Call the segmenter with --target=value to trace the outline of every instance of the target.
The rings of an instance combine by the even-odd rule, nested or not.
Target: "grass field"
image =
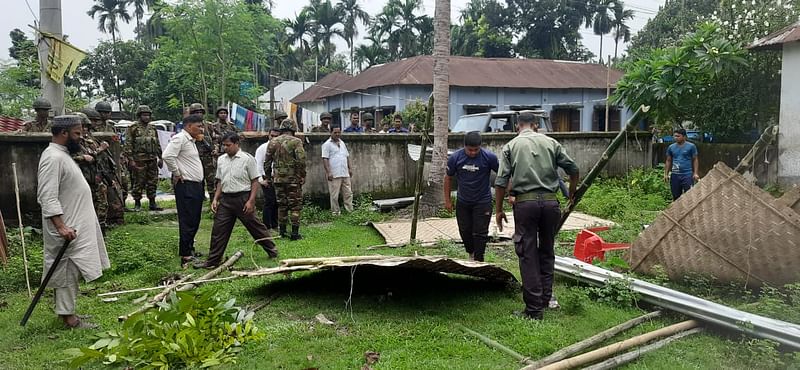
[[[643,306],[621,307],[588,300],[578,309],[547,311],[543,322],[534,322],[515,317],[510,313],[523,307],[519,287],[485,282],[481,280],[405,271],[388,272],[367,268],[346,270],[239,279],[208,284],[198,289],[216,291],[223,299],[237,298],[237,305],[253,304],[277,293],[275,301],[255,315],[255,323],[268,334],[265,340],[246,345],[235,364],[221,368],[264,369],[357,369],[362,367],[366,350],[380,352],[380,360],[373,369],[516,369],[522,366],[511,357],[489,347],[458,329],[459,324],[484,334],[525,355],[535,359],[655,308]],[[178,238],[175,216],[148,216],[144,214],[128,214],[128,224],[111,231],[106,239],[113,267],[99,280],[82,286],[78,306],[81,314],[90,314],[103,329],[118,328],[117,318],[140,306],[131,302],[144,293],[124,294],[117,302],[103,303],[97,293],[158,285],[163,277],[181,272],[176,254]],[[52,312],[52,293],[45,296],[25,329],[18,323],[29,301],[19,269],[11,269],[4,279],[0,309],[0,369],[46,369],[65,368],[69,360],[62,350],[93,344],[93,330],[63,330]],[[793,355],[777,353],[772,344],[717,332],[706,332],[674,343],[625,367],[629,369],[774,369],[798,366]],[[313,208],[306,215],[316,222],[303,228],[304,241],[277,240],[281,258],[377,254],[420,255],[444,254],[465,259],[466,255],[458,246],[443,242],[439,248],[408,248],[367,251],[366,247],[383,243],[383,239],[363,221],[381,216],[362,210],[333,221],[328,212]],[[236,227],[226,254],[241,250],[246,254],[235,266],[235,270],[275,266],[241,226]],[[511,247],[491,247],[486,258],[519,276],[516,258]],[[620,213],[615,218],[624,223],[621,229],[608,235],[610,239],[628,240],[640,223],[648,220]],[[615,341],[686,319],[677,315],[669,314],[626,333]],[[571,292],[587,290],[570,279],[557,277],[555,289],[557,296],[572,297]],[[199,251],[207,252],[212,220],[205,216],[196,240]],[[41,245],[33,234],[28,245],[35,270],[41,267]],[[314,319],[320,313],[335,323],[327,326]],[[597,199],[586,202],[587,207],[600,207]],[[38,282],[41,274],[37,271],[31,279]],[[575,236],[564,233],[562,241]]]

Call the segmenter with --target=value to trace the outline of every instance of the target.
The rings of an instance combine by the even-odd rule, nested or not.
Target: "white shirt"
[[[162,159],[171,173],[176,176],[180,176],[186,181],[192,181],[199,182],[203,181],[203,169],[195,141],[187,131],[183,130],[179,133],[174,135],[170,140],[162,154]]]
[[[257,169],[261,178],[265,176],[264,168],[264,164],[266,155],[267,147],[269,143],[269,139],[268,141],[264,143],[257,148],[255,152],[255,157]]]
[[[256,160],[249,154],[240,149],[233,157],[226,154],[219,157],[217,164],[216,179],[220,182],[222,193],[250,192],[251,188],[251,181],[260,177],[256,167]]]
[[[338,144],[329,139],[322,145],[322,158],[329,159],[331,175],[335,178],[346,178],[350,177],[347,159],[348,159],[349,153],[345,144],[342,140],[338,140]]]

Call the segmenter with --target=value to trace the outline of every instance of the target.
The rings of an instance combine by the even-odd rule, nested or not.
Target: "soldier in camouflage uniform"
[[[220,152],[220,142],[222,135],[217,124],[215,123],[204,121],[203,126],[204,131],[203,140],[198,140],[195,142],[203,167],[203,172],[204,180],[210,201],[212,200],[215,192],[216,174],[216,163]],[[205,116],[206,112],[205,107],[200,103],[192,103],[189,107],[189,113],[193,115],[195,114]]]
[[[49,112],[52,107],[50,102],[46,98],[40,97],[33,102],[32,107],[36,111],[36,116],[34,120],[25,122],[20,131],[25,132],[45,132],[50,133],[52,123],[49,117]]]
[[[98,157],[101,152],[107,151],[108,145],[106,142],[101,143],[95,140],[91,132],[91,122],[85,113],[77,111],[76,115],[80,116],[82,120],[83,132],[80,142],[80,150],[76,153],[72,155],[73,160],[77,163],[92,192],[92,200],[98,220],[102,230],[105,231],[107,227],[106,220],[106,214],[108,206],[107,197],[107,188],[104,182],[102,181],[98,167]]]
[[[321,122],[320,126],[313,127],[311,131],[313,133],[330,133],[331,129],[330,124],[332,120],[332,115],[328,112],[323,112],[320,116],[320,122]]]
[[[119,194],[121,198],[123,212],[131,211],[125,205],[130,187],[130,175],[128,167],[128,160],[123,150],[119,157],[119,161],[116,167],[119,189]],[[112,111],[110,103],[102,101],[95,104],[95,110],[99,113],[100,117],[99,124],[95,126],[97,132],[116,132],[115,128],[116,122],[110,119]]]
[[[227,107],[221,106],[217,108],[215,113],[217,120],[216,125],[221,133],[220,137],[220,141],[219,145],[221,150],[221,137],[230,132],[240,133],[241,131],[234,123],[229,120],[229,112]]]
[[[118,174],[118,167],[114,159],[114,155],[108,150],[104,150],[99,152],[95,158],[100,178],[107,189],[106,196],[107,201],[106,222],[107,226],[124,224],[124,213],[125,209],[122,197],[122,191]],[[89,130],[89,134],[92,140],[98,141],[94,137],[95,133],[103,132],[104,125],[101,115],[94,109],[85,107],[82,111],[89,119],[92,123]],[[118,136],[112,131],[114,141],[118,141]],[[105,145],[105,142],[100,143]]]
[[[135,202],[135,211],[141,210],[141,198],[145,190],[149,200],[149,210],[154,211],[162,210],[156,203],[156,192],[158,180],[159,168],[162,164],[161,155],[161,149],[156,128],[150,125],[152,110],[146,105],[140,105],[135,112],[139,121],[127,128],[124,151],[129,161],[133,186],[132,194]]]
[[[377,133],[377,131],[374,126],[374,118],[373,114],[369,113],[363,113],[361,117],[361,120],[363,125],[364,133]]]
[[[272,128],[274,128],[278,129],[283,121],[288,118],[288,116],[285,112],[281,111],[277,111],[273,120],[273,123]]]
[[[269,141],[264,164],[264,172],[267,177],[266,181],[275,185],[276,195],[278,202],[278,220],[281,237],[285,237],[287,230],[287,215],[291,222],[292,228],[291,240],[298,240],[302,238],[299,232],[299,222],[302,209],[302,188],[306,175],[306,156],[302,141],[293,136],[295,124],[292,120],[288,119],[282,122],[280,128],[281,135]]]

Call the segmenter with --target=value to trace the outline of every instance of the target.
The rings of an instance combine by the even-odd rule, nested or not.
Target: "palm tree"
[[[133,5],[134,7],[134,15],[136,19],[137,29],[141,27],[143,16],[144,18],[145,8],[150,9],[156,4],[156,0],[127,0],[126,6]]]
[[[432,160],[428,178],[428,185],[423,196],[423,214],[429,215],[433,214],[442,206],[444,198],[441,190],[443,185],[447,156],[447,144],[449,120],[449,67],[448,62],[450,54],[450,0],[437,0],[435,5],[433,54],[434,58],[433,77],[433,132],[434,136]],[[424,161],[424,155],[420,157],[420,161]]]
[[[612,32],[612,21],[610,16],[611,6],[613,4],[613,0],[600,0],[595,6],[593,14],[592,28],[594,34],[600,36],[599,64],[603,64],[603,36]]]
[[[621,38],[623,42],[629,42],[631,38],[631,29],[626,23],[627,20],[632,20],[634,17],[634,11],[629,9],[625,9],[623,2],[618,0],[613,7],[614,18],[612,20],[612,27],[614,30],[614,37],[615,45],[614,60],[616,60],[618,56],[618,45]]]
[[[343,35],[347,42],[350,49],[350,54],[351,74],[354,74],[354,37],[358,35],[357,23],[360,22],[365,25],[369,25],[370,15],[358,5],[358,0],[340,0],[340,2],[336,4],[336,10],[344,15],[343,24],[344,26]]]
[[[295,20],[288,19],[283,22],[289,30],[289,42],[292,44],[297,43],[299,49],[308,52],[311,48],[308,41],[305,36],[313,37],[315,24],[313,22],[309,17],[308,11],[304,9],[300,13],[295,16]]]
[[[312,0],[309,6],[304,9],[308,11],[309,18],[312,19],[316,27],[314,40],[317,49],[318,55],[322,56],[323,65],[327,66],[330,62],[335,51],[335,47],[331,42],[332,36],[338,36],[344,38],[342,29],[336,26],[341,25],[342,14],[331,4],[330,0]]]
[[[386,46],[377,39],[370,36],[365,39],[371,42],[369,45],[362,44],[357,47],[355,51],[355,65],[359,67],[359,71],[363,71],[365,63],[366,64],[366,68],[389,61],[390,57]]]
[[[95,0],[95,4],[90,9],[87,13],[93,20],[97,15],[98,26],[98,30],[104,33],[110,33],[112,37],[112,45],[115,47],[113,53],[116,58],[116,36],[119,31],[118,22],[122,21],[128,24],[131,20],[131,16],[127,11],[127,0]],[[115,71],[116,92],[120,109],[122,109],[122,101],[118,75]],[[115,65],[115,58],[111,58]]]

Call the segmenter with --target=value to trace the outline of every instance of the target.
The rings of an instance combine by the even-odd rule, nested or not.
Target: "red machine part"
[[[629,249],[631,244],[623,243],[606,243],[596,232],[607,230],[610,227],[595,227],[581,230],[576,239],[573,253],[576,258],[587,263],[591,263],[596,258],[602,261],[605,259],[605,252],[614,250]]]

